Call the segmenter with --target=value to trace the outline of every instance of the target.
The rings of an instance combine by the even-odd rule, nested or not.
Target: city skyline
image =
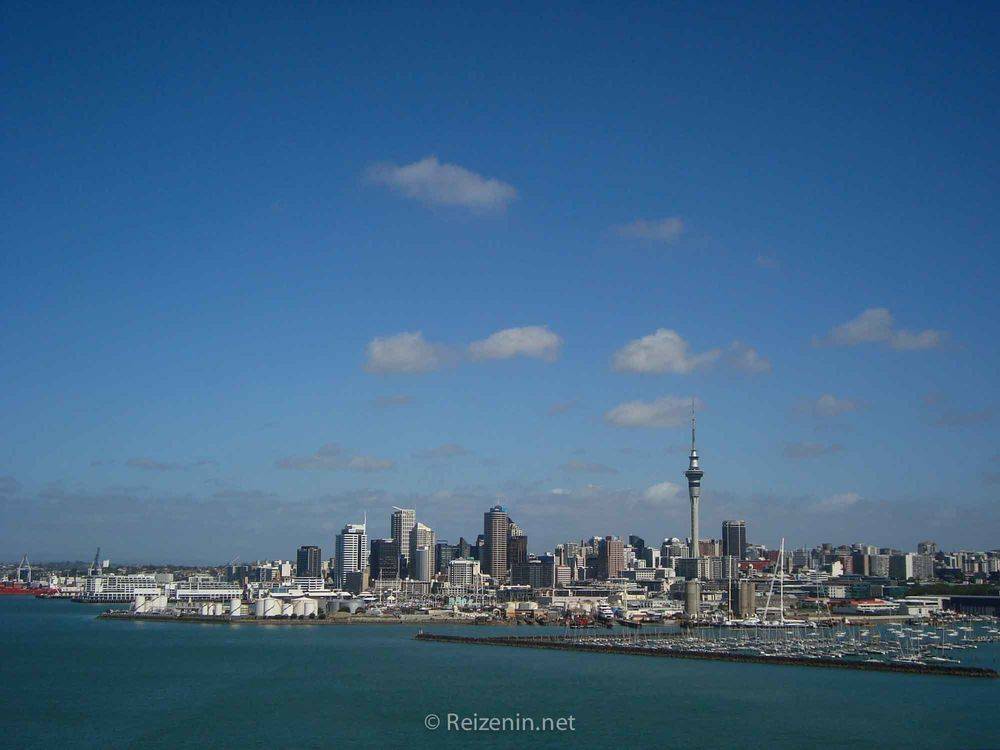
[[[951,547],[989,548],[1000,525],[1000,429],[995,372],[1000,371],[995,170],[998,102],[992,21],[971,8],[847,8],[834,19],[814,8],[613,8],[541,9],[529,24],[520,13],[459,7],[430,23],[421,9],[294,12],[205,10],[197,18],[166,6],[126,9],[102,18],[98,35],[88,8],[51,13],[29,6],[9,10],[8,59],[0,79],[11,96],[2,140],[9,176],[1,190],[10,209],[1,272],[0,507],[0,556],[81,556],[114,542],[120,557],[203,561],[221,543],[220,557],[272,555],[310,540],[327,548],[344,522],[385,506],[416,507],[444,539],[476,527],[499,495],[542,550],[566,534],[684,535],[689,511],[682,474],[688,406],[694,397],[705,433],[699,447],[710,473],[701,498],[701,526],[746,517],[767,541],[875,536],[899,547],[930,535]]]

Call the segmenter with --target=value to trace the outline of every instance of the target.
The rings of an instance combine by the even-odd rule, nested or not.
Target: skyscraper
[[[342,588],[346,587],[348,573],[362,572],[368,563],[370,551],[365,522],[361,524],[347,524],[337,536],[335,542],[334,573],[335,581],[338,587]]]
[[[598,552],[598,578],[606,580],[620,576],[625,567],[624,560],[624,544],[621,540],[608,535],[600,541]]]
[[[393,539],[375,539],[370,542],[371,549],[369,561],[371,579],[376,580],[396,579],[400,577],[400,572],[399,568],[400,558]]]
[[[307,545],[299,548],[297,552],[296,563],[296,577],[303,577],[320,578],[322,573],[321,549],[317,546]]]
[[[484,545],[482,551],[481,565],[483,572],[489,574],[498,580],[506,579],[507,569],[507,544],[510,520],[506,508],[499,504],[491,507],[484,515]]]
[[[413,548],[411,553],[412,571],[411,578],[415,580],[424,581],[430,581],[433,577],[433,564],[434,554],[433,547],[429,547],[425,545],[421,545]]]
[[[416,522],[414,509],[405,509],[394,506],[390,521],[391,536],[394,541],[397,556],[400,560],[399,567],[401,576],[409,559],[410,551],[410,535]]]
[[[696,421],[692,408],[691,429],[691,449],[689,457],[689,467],[685,474],[688,481],[691,510],[691,525],[690,558],[699,558],[699,509],[701,480],[704,472],[700,469],[695,437],[696,427]]]
[[[410,533],[409,542],[409,559],[412,564],[416,551],[422,547],[427,547],[431,552],[431,570],[433,570],[433,557],[436,538],[435,532],[428,526],[418,521],[413,527]],[[430,580],[430,576],[419,578],[414,574],[415,568],[411,567],[409,577],[420,580]]]
[[[721,552],[722,556],[732,556],[738,559],[743,559],[746,549],[746,522],[742,520],[725,520],[722,525],[722,548]]]

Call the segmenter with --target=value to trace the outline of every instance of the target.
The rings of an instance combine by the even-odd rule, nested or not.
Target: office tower
[[[296,577],[305,578],[317,578],[321,577],[322,564],[320,546],[301,546],[297,551],[296,566]]]
[[[463,558],[472,558],[473,554],[473,547],[464,537],[460,537],[458,544],[455,545],[455,551],[454,558],[458,559]]]
[[[634,551],[635,557],[638,559],[644,559],[644,552],[646,548],[645,540],[637,535],[629,535],[628,540],[628,544]]]
[[[519,535],[509,535],[507,541],[507,568],[509,569],[515,564],[524,562],[528,560],[527,537],[522,533]]]
[[[431,558],[431,566],[433,571],[433,557],[436,540],[435,532],[428,526],[418,521],[413,527],[410,534],[410,556],[411,563],[416,550],[421,547],[426,547],[430,550]],[[417,578],[411,571],[408,577],[413,578]],[[418,580],[431,580],[427,577]]]
[[[923,555],[934,555],[939,551],[937,543],[930,541],[922,541],[917,544],[917,553]]]
[[[880,578],[888,578],[890,571],[890,556],[886,554],[875,554],[868,556],[869,566],[869,572],[870,576]]]
[[[412,573],[410,577],[415,580],[424,581],[430,581],[433,577],[433,561],[434,555],[433,548],[425,545],[421,545],[413,549],[411,554],[412,568]]]
[[[747,545],[746,538],[746,522],[742,520],[725,520],[722,525],[722,547],[721,554],[724,556],[732,556],[742,560],[745,554]]]
[[[400,559],[393,539],[374,539],[370,544],[371,549],[369,558],[370,576],[372,580],[383,580],[398,579],[400,575],[399,563]]]
[[[416,522],[414,509],[405,509],[394,506],[390,521],[391,534],[396,546],[396,553],[400,560],[399,567],[401,576],[406,568],[406,563],[409,559],[410,551],[410,535]]]
[[[619,577],[624,569],[624,544],[621,540],[608,535],[600,541],[598,553],[598,578],[602,580]]]
[[[336,585],[340,588],[345,588],[348,574],[362,572],[367,565],[370,553],[369,543],[366,531],[366,523],[354,524],[348,523],[336,537],[334,563],[335,579]]]
[[[451,545],[445,540],[439,540],[435,546],[435,572],[443,572],[447,570],[448,563],[456,557],[457,545]]]
[[[481,556],[480,561],[483,572],[489,574],[499,581],[506,579],[507,549],[507,544],[509,528],[509,518],[506,508],[499,504],[491,507],[484,515],[484,524],[483,545],[480,552]]]
[[[909,552],[908,554],[896,554],[889,556],[889,577],[901,581],[905,581],[914,577],[914,557],[916,556]]]
[[[704,472],[700,469],[695,437],[696,429],[696,421],[692,408],[691,429],[691,449],[689,457],[689,467],[685,474],[688,481],[691,512],[691,527],[690,556],[696,559],[699,555],[699,509],[701,480]]]

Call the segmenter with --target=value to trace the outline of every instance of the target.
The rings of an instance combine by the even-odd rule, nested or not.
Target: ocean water
[[[95,619],[102,607],[18,597],[0,597],[0,748],[159,748],[510,747],[600,747],[771,748],[1000,748],[1000,681],[596,654],[554,652],[416,642],[409,626],[311,626],[205,625],[101,621]],[[447,728],[447,714],[469,717],[573,718],[573,731],[463,731]],[[975,662],[997,667],[997,646],[977,649]],[[441,717],[441,726],[433,730],[424,725],[428,713]]]

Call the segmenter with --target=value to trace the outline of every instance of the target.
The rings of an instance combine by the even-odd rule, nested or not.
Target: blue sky
[[[1000,530],[997,377],[998,12],[975,4],[814,7],[708,4],[550,7],[398,6],[56,6],[7,4],[3,9],[3,250],[0,259],[0,478],[0,557],[86,558],[98,544],[117,560],[199,560],[290,556],[299,543],[330,548],[336,529],[368,512],[373,534],[386,534],[390,505],[408,504],[444,538],[475,537],[485,508],[501,494],[538,553],[569,537],[638,533],[651,540],[685,533],[685,404],[697,398],[704,466],[702,533],[714,535],[723,517],[747,518],[752,539],[772,545],[859,541],[909,548],[925,537],[951,547],[995,547]]]

